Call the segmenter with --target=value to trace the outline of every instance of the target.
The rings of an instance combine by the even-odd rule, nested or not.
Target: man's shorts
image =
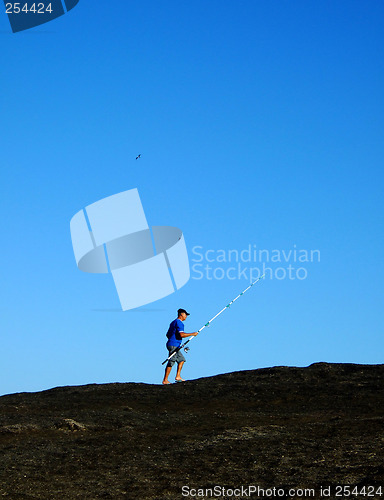
[[[181,351],[180,349],[168,362],[167,365],[168,366],[172,367],[176,361],[178,363],[182,362],[185,362],[186,360]],[[175,346],[166,346],[169,352],[169,354],[172,354],[176,348]]]

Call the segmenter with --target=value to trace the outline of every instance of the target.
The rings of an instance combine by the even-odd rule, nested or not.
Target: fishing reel
[[[185,353],[189,353],[187,352],[191,349],[189,347],[185,347],[184,350]]]

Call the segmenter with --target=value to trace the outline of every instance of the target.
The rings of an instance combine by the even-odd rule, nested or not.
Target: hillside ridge
[[[339,484],[384,486],[384,365],[341,364],[319,362],[306,367],[292,367],[280,366],[227,373],[166,386],[131,382],[58,387],[34,393],[17,393],[0,397],[0,494],[11,498],[72,499],[120,498],[154,500],[182,498],[182,486],[207,488],[217,485],[232,487],[246,484],[269,488],[313,488],[318,496],[322,485],[335,487]]]

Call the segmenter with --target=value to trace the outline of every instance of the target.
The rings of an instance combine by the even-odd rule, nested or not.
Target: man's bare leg
[[[164,378],[162,383],[165,385],[171,383],[168,381],[168,377],[171,372],[172,368],[172,366],[166,366],[165,371],[165,373]]]
[[[182,362],[178,363],[177,372],[175,379],[177,381],[184,381],[184,379],[182,379],[180,373],[181,375],[181,370],[183,366],[184,362],[185,361],[180,361]]]

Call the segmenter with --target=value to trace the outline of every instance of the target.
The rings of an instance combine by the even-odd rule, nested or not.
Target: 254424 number
[[[352,487],[352,486],[347,485],[345,486],[336,486],[335,495],[337,497],[341,496],[345,497],[349,497],[351,495],[355,496],[356,495],[360,497],[373,497],[377,498],[382,496],[384,494],[384,490],[381,486],[377,487],[373,486]]]
[[[22,12],[27,13],[42,14],[47,12],[52,14],[52,3],[47,4],[41,3],[34,3],[29,6],[28,3],[23,4],[21,3],[6,3],[6,14],[18,14]]]

